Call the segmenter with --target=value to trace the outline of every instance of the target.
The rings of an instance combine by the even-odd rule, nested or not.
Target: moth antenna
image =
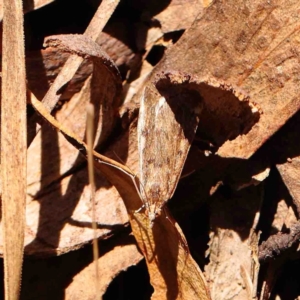
[[[144,205],[135,212],[139,212],[142,210],[143,206],[147,206],[148,209],[149,205],[149,201],[148,201],[146,193],[144,187],[140,181],[141,180],[137,180],[140,186],[139,188],[138,185],[136,181],[137,175],[138,174],[134,173],[132,169],[128,166],[127,167],[125,161],[120,158],[118,154],[114,151],[113,152],[114,154],[120,162],[126,166],[131,172],[133,174],[134,174],[133,178],[133,182],[140,198]],[[142,189],[144,196],[144,197],[142,196],[141,191]],[[147,199],[144,199],[145,198]]]
[[[93,241],[93,256],[95,268],[95,291],[96,299],[101,299],[100,293],[99,282],[99,271],[98,264],[99,252],[97,234],[96,214],[95,195],[95,185],[94,170],[93,155],[94,133],[94,104],[89,103],[87,107],[87,116],[86,120],[87,122],[86,127],[87,149],[88,149],[87,153],[88,157],[88,173],[91,192],[92,216]]]
[[[124,165],[126,165],[125,161],[122,159],[121,158],[113,149],[114,156],[115,155],[120,162]],[[131,170],[129,166],[126,167],[133,173],[131,174],[134,174],[132,170]]]
[[[144,187],[142,183],[141,183],[139,180],[140,188],[143,192],[144,197],[140,199],[146,198],[145,199],[141,201],[145,204],[146,204],[147,208],[148,208],[150,207],[146,192]]]

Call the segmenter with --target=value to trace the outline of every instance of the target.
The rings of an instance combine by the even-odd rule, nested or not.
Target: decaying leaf
[[[30,165],[28,171],[28,181],[27,216],[28,234],[26,238],[26,254],[47,255],[63,253],[79,246],[89,241],[93,235],[90,228],[91,212],[89,198],[90,189],[87,184],[87,175],[83,160],[69,143],[49,126],[44,126],[30,146],[28,152],[29,160],[35,162]],[[120,102],[120,81],[116,67],[102,52],[84,43],[85,56],[92,56],[95,64],[93,72],[93,79],[87,79],[79,94],[74,95],[70,101],[57,112],[56,117],[60,122],[72,130],[83,140],[85,133],[85,110],[87,103],[91,101],[99,112],[95,120],[96,128],[95,140],[98,147],[105,140],[113,128],[115,121],[115,111],[118,107]],[[111,231],[129,221],[123,205],[116,190],[103,178],[97,177],[97,219],[99,223],[98,236],[106,237]],[[70,43],[59,46],[70,52],[83,43],[77,35]]]

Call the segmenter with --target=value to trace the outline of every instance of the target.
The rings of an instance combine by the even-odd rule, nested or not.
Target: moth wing
[[[141,192],[144,201],[148,201],[148,205],[154,205],[161,208],[165,202],[172,197],[178,182],[190,147],[197,128],[202,105],[200,95],[194,91],[177,87],[170,93],[161,93],[152,85],[148,85],[145,89],[141,99],[138,123],[139,170],[140,174]]]

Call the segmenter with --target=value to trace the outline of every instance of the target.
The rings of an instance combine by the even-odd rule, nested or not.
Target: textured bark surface
[[[295,95],[299,94],[298,77],[291,74],[297,74],[297,50],[299,21],[296,12],[298,8],[298,1],[276,1],[270,2],[261,0],[257,1],[226,1],[216,0],[200,14],[190,29],[186,31],[175,47],[171,49],[153,72],[153,77],[158,71],[169,70],[185,71],[200,77],[209,77],[216,80],[239,88],[244,96],[248,97],[254,111],[259,114],[259,120],[245,122],[235,110],[229,109],[226,103],[227,99],[219,99],[217,108],[208,106],[209,118],[212,114],[216,119],[233,120],[240,118],[241,124],[238,130],[230,129],[230,134],[224,139],[219,140],[222,132],[208,136],[210,129],[205,127],[206,122],[198,127],[200,132],[206,131],[206,137],[218,148],[218,154],[223,157],[248,158],[299,109],[299,101]]]
[[[26,147],[26,89],[24,44],[22,0],[7,1],[3,0],[4,7],[2,68],[1,132],[1,171],[2,205],[2,223],[4,266],[5,299],[18,300],[20,291],[22,266],[24,241],[25,221],[26,177],[27,158]]]
[[[23,2],[23,6],[24,12],[28,12],[42,7],[48,4],[49,4],[55,0],[24,0]],[[2,21],[3,16],[4,4],[4,0],[2,0],[0,3],[0,20]]]

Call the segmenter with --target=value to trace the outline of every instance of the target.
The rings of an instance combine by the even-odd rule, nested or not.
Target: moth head
[[[161,213],[161,209],[155,209],[155,207],[152,211],[151,208],[148,213],[148,217],[150,222],[150,228],[153,228],[154,223],[156,219],[160,214]]]

